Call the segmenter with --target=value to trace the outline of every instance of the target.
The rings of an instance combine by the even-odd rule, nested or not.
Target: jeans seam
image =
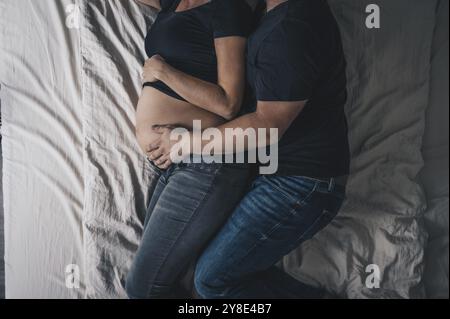
[[[210,184],[209,188],[201,199],[199,204],[194,210],[192,217],[193,218],[197,215],[206,198],[211,194],[211,190],[214,185],[214,183],[217,179],[220,168],[219,168],[214,171],[214,177]],[[155,276],[155,281],[157,280],[156,279],[159,275],[161,271],[169,256],[170,252],[175,245],[186,230],[187,224],[182,228],[184,229],[180,232],[168,251],[167,255],[164,258]],[[151,287],[148,287],[147,290],[146,296],[149,296],[151,291]]]
[[[160,184],[164,187],[167,186],[167,183],[164,178],[163,175],[160,175],[153,190],[156,190],[157,188]],[[149,206],[147,207],[146,212],[145,219],[150,218],[153,212],[153,211],[157,204],[159,200],[159,198],[157,198],[156,201],[157,201],[154,206],[151,212],[148,211]],[[149,205],[150,205],[155,195],[154,191],[153,193],[149,200]],[[147,225],[144,219],[144,226],[145,226]],[[145,228],[147,227],[144,227],[144,232],[145,230]],[[161,194],[160,192],[159,197]]]
[[[282,196],[289,200],[296,199],[295,197],[288,194],[282,189],[278,186],[273,183],[268,179],[266,177],[262,177],[267,180],[267,184],[271,187],[275,189],[280,192]],[[301,201],[297,201],[295,204],[295,205],[299,206],[298,205],[302,206],[306,200],[308,200],[312,194],[313,193],[316,191],[320,183],[319,181],[314,181],[314,186],[310,193],[303,199],[301,203],[298,203]]]
[[[257,247],[267,240],[269,237],[271,235],[287,220],[291,218],[297,214],[293,213],[299,208],[299,201],[294,204],[294,208],[291,209],[289,213],[285,216],[274,226],[267,232],[257,239],[255,241],[253,245],[246,253],[242,258],[242,260],[243,260]],[[309,199],[316,190],[317,189],[318,183],[316,183],[313,189],[310,193],[306,198],[302,200],[302,204],[303,203]],[[229,279],[229,272],[228,272],[224,274],[224,278],[225,280]],[[241,264],[239,263],[235,265],[233,266],[237,266]]]
[[[296,216],[298,212],[298,209],[303,207],[306,202],[310,199],[316,190],[318,186],[317,182],[314,187],[310,193],[303,199],[298,201],[294,204],[294,207],[290,210],[289,214],[284,217],[275,225],[265,234],[262,235],[266,238],[267,238],[273,234],[276,230],[280,228],[280,227],[285,221],[293,216]]]
[[[314,228],[313,227],[317,225],[317,224],[326,214],[327,210],[324,209],[322,212],[308,228],[297,240],[297,241],[301,241],[310,230]],[[336,215],[333,217],[334,218]]]
[[[311,197],[314,192],[316,192],[319,185],[319,182],[315,182],[313,189],[311,190],[305,198],[301,200],[297,200],[294,205],[295,206],[303,206],[306,201]],[[296,200],[296,198],[287,194],[286,193],[286,192],[276,185],[275,186],[272,182],[268,181],[268,185],[273,188],[280,192],[285,198],[289,200],[293,199]],[[296,208],[292,209],[295,210]]]

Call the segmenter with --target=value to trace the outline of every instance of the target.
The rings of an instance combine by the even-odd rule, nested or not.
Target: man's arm
[[[259,101],[256,112],[245,115],[223,125],[218,128],[221,133],[222,139],[215,139],[211,141],[203,141],[201,132],[197,133],[190,132],[181,140],[188,143],[192,154],[194,151],[192,145],[201,145],[202,151],[207,144],[209,148],[225,150],[232,149],[237,153],[261,147],[267,146],[271,143],[270,129],[277,129],[279,139],[283,136],[293,122],[300,114],[303,110],[307,101],[287,102],[269,102]],[[171,130],[166,128],[159,129],[160,137],[156,142],[149,146],[148,153],[150,159],[158,166],[163,169],[167,168],[171,164],[170,155],[172,148],[178,142],[170,140],[170,136]],[[257,140],[257,145],[237,144],[236,141],[245,137],[243,132],[247,129],[253,129],[257,131],[261,128],[265,129],[266,135],[263,140]],[[242,129],[235,132],[239,132],[244,136],[238,136],[232,141],[233,145],[226,145],[227,141],[225,137],[225,133],[227,129]],[[207,156],[212,154],[203,154]],[[271,141],[275,143],[279,141]],[[257,135],[258,138],[262,137]]]
[[[269,146],[271,142],[277,143],[304,108],[306,101],[288,102],[267,102],[259,101],[256,112],[245,115],[223,125],[218,128],[222,136],[225,137],[226,129],[234,129],[239,128],[243,130],[252,129],[257,132],[261,128],[265,129],[265,136],[257,136],[257,145],[239,144],[238,146],[235,141],[245,136],[240,136],[236,135],[237,138],[233,140],[233,145],[227,145],[224,137],[221,141],[214,141],[214,145],[209,141],[202,141],[200,136],[196,136],[190,131],[191,145],[195,145],[191,142],[199,143],[201,141],[202,149],[206,145],[220,149],[233,149],[237,153],[261,147]],[[273,128],[278,130],[278,140],[274,141],[271,137],[270,132]]]

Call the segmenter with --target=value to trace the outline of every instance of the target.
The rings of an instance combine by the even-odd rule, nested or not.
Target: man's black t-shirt
[[[279,143],[279,175],[287,175],[317,177],[335,177],[349,174],[349,150],[346,119],[344,109],[347,97],[346,86],[346,64],[339,29],[328,5],[325,0],[290,0],[269,11],[262,19],[255,33],[250,37],[248,45],[248,78],[255,101],[308,101],[303,111],[294,121]]]

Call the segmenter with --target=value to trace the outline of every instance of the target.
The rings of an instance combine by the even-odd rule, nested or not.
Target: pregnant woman
[[[149,152],[149,146],[158,137],[153,128],[161,126],[192,128],[194,120],[201,120],[202,128],[215,127],[232,118],[239,112],[243,100],[245,81],[245,59],[246,37],[250,29],[251,9],[244,0],[140,0],[140,2],[158,9],[159,13],[146,38],[146,52],[150,58],[144,68],[144,87],[137,108],[137,139],[144,153]],[[126,290],[129,297],[135,299],[175,297],[174,288],[187,268],[198,256],[227,219],[246,191],[250,175],[250,171],[247,165],[192,163],[171,164],[166,158],[150,157],[152,168],[160,177],[148,206],[142,239],[126,281]]]

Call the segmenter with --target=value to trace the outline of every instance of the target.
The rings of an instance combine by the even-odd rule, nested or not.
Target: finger
[[[161,154],[158,154],[154,152],[149,154],[148,153],[148,158],[153,162],[155,163],[161,156]]]
[[[170,160],[170,157],[165,155],[162,156],[158,158],[158,159],[154,161],[155,165],[159,166],[164,164],[165,163],[169,160]]]
[[[149,159],[153,161],[154,162],[158,160],[163,154],[162,150],[158,148],[159,149],[154,150],[154,151],[149,153],[148,155]]]
[[[163,135],[161,134],[164,134],[168,129],[168,127],[164,125],[156,125],[152,126],[152,129],[155,133]]]
[[[163,127],[164,127],[164,125],[156,124],[154,125],[152,125],[152,129],[155,130],[157,130]]]
[[[176,126],[169,124],[165,125],[164,124],[164,128],[168,130],[173,130],[177,128]]]
[[[172,129],[176,127],[175,126],[171,124],[156,124],[151,127],[153,128],[159,128],[164,129],[164,128],[168,129]]]
[[[159,143],[153,143],[155,144],[151,144],[147,146],[146,153],[149,154],[150,154],[155,151],[160,147]]]
[[[163,170],[167,170],[172,164],[173,163],[169,160],[166,161],[162,164],[158,166],[159,168]]]

